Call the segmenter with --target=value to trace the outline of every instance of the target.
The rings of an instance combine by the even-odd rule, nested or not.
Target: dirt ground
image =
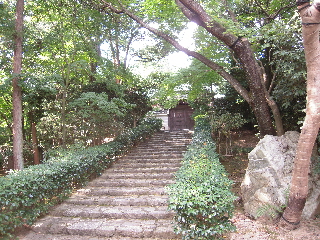
[[[276,222],[257,220],[252,219],[246,215],[243,208],[243,204],[241,200],[241,195],[240,186],[245,174],[248,163],[248,152],[254,148],[260,139],[251,131],[240,131],[232,134],[232,152],[228,152],[228,155],[223,156],[226,152],[222,143],[220,147],[222,156],[221,161],[229,173],[229,177],[234,181],[233,190],[239,198],[236,204],[236,212],[232,220],[237,228],[236,232],[224,236],[224,239],[237,240],[248,240],[246,239],[255,240],[320,240],[320,218],[312,220],[302,220],[298,229],[290,231],[277,226]]]

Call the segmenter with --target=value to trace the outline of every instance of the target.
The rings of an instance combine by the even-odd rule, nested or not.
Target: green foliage
[[[227,112],[225,113],[221,113],[217,112],[210,115],[210,123],[214,132],[219,132],[225,135],[226,136],[230,135],[231,130],[240,128],[241,127],[246,123],[246,121],[242,116],[240,113],[231,113]]]
[[[235,199],[235,195],[231,191],[232,181],[228,179],[227,173],[222,165],[220,164],[218,155],[215,151],[215,146],[210,134],[211,128],[206,119],[201,117],[197,117],[195,131],[193,139],[184,157],[181,168],[178,172],[176,178],[176,183],[169,186],[169,208],[176,212],[175,221],[176,219],[176,232],[181,233],[184,239],[215,239],[221,236],[224,232],[235,230],[235,228],[229,219],[233,216],[234,208],[233,203]]]
[[[157,62],[159,61],[168,55],[173,49],[172,45],[169,44],[163,41],[160,41],[151,46],[148,46],[148,45],[144,48],[140,50],[137,53],[133,54],[139,58],[139,61],[147,63],[153,62]]]
[[[284,123],[285,130],[299,130],[298,122],[303,118],[304,114],[301,110],[303,110],[305,105],[305,84],[306,72],[304,55],[302,46],[301,31],[301,26],[299,14],[295,13],[296,7],[290,0],[282,1],[256,1],[242,0],[240,1],[202,1],[201,4],[205,9],[214,19],[225,27],[227,31],[237,36],[242,36],[248,39],[251,44],[260,65],[265,74],[266,84],[272,98],[279,106]],[[250,87],[246,84],[245,74],[238,60],[220,43],[215,40],[202,29],[196,33],[196,41],[198,48],[205,56],[208,56],[220,65],[228,69],[233,76],[247,89]],[[229,102],[229,108],[237,106],[242,108],[238,111],[252,123],[252,112],[247,112],[248,104],[235,104],[237,99],[239,99],[238,94],[228,86],[225,95],[233,95]],[[232,21],[229,14],[229,10],[233,11],[238,21]]]
[[[133,126],[134,124],[144,117],[145,117],[148,112],[152,110],[150,98],[147,95],[145,91],[141,88],[133,88],[125,91],[125,93],[124,100],[129,103],[131,103],[131,108],[127,108],[126,113],[122,120],[127,127]]]
[[[77,126],[77,131],[83,134],[74,137],[84,141],[86,140],[99,138],[117,134],[123,127],[122,123],[118,120],[125,115],[126,110],[131,108],[133,104],[126,103],[123,99],[119,98],[113,98],[109,101],[107,93],[101,93],[87,92],[82,94],[76,99],[70,103],[70,108],[72,112],[69,115],[69,121],[73,126]]]
[[[284,124],[285,130],[294,130],[299,131],[300,127],[297,123],[303,119],[305,114],[301,111],[305,108],[306,102],[306,70],[304,52],[302,45],[301,32],[301,24],[299,14],[292,14],[289,18],[282,18],[265,25],[259,29],[255,35],[250,39],[255,49],[260,52],[260,59],[265,71],[267,80],[271,85],[272,92],[271,90],[272,97],[277,103],[281,112],[282,118],[285,119]]]
[[[67,134],[65,142],[69,145],[80,142],[92,145],[101,143],[105,138],[115,136],[126,127],[133,127],[135,122],[144,118],[147,112],[151,110],[151,104],[148,96],[139,88],[129,88],[125,85],[116,84],[114,79],[101,79],[80,87],[78,86],[72,86],[76,89],[70,89],[69,98],[67,102],[66,121]],[[62,121],[61,106],[61,102],[54,101],[50,102],[46,101],[47,104],[41,106],[44,114],[37,124],[38,135],[40,144],[47,149],[53,147],[60,146],[62,137],[61,130]]]
[[[281,204],[272,204],[266,203],[259,207],[256,214],[257,216],[257,218],[264,216],[270,217],[273,219],[275,219],[281,215],[284,211],[287,206],[289,197],[289,188],[288,188],[284,191],[285,197],[285,203],[280,205]]]
[[[10,138],[12,134],[11,125],[12,127],[12,116],[11,118],[12,110],[12,103],[11,99],[12,91],[10,87],[9,87],[5,84],[1,84],[1,81],[0,84],[0,119],[1,117],[0,126],[0,145],[6,144]]]
[[[155,21],[162,30],[168,30],[170,31],[175,30],[173,31],[181,30],[183,21],[182,23],[183,16],[177,5],[174,1],[160,0],[146,0],[142,1],[139,1],[141,5],[141,7],[139,12],[141,13],[143,17],[148,16],[151,21]],[[136,5],[134,10],[136,11]]]
[[[67,151],[67,150],[52,152],[48,155],[45,163],[40,165],[31,166],[22,171],[15,171],[0,179],[0,236],[9,236],[14,229],[24,224],[29,225],[33,223],[36,218],[46,213],[50,207],[68,197],[74,188],[84,185],[90,177],[97,176],[117,157],[124,153],[135,144],[145,139],[156,131],[160,130],[162,124],[160,119],[148,119],[140,123],[138,127],[128,130],[118,137],[112,142],[98,146],[87,148],[80,147]]]
[[[194,106],[194,108],[198,110],[205,105],[199,106],[199,98],[203,98],[200,100],[202,101],[204,97],[208,97],[207,102],[211,101],[213,96],[218,93],[217,86],[221,84],[221,77],[215,72],[211,70],[208,67],[197,61],[193,61],[191,65],[187,68],[180,69],[179,72],[173,74],[165,73],[160,74],[151,76],[156,78],[160,82],[157,87],[157,90],[152,98],[156,99],[155,102],[166,108],[174,107],[179,101],[183,99],[187,101]]]
[[[218,144],[218,148],[217,150],[219,154],[222,154],[221,149],[222,151],[222,145],[224,145],[225,153],[223,154],[227,155],[232,154],[233,149],[232,148],[232,130],[234,130],[238,129],[248,122],[240,113],[236,112],[230,112],[226,110],[228,109],[218,109],[214,107],[213,110],[209,111],[208,114],[213,133]]]
[[[13,3],[8,1],[4,1],[6,2],[1,2],[0,15],[1,15],[0,22],[0,67],[1,65],[0,72],[0,78],[4,77],[2,76],[3,72],[8,73],[12,71],[13,43],[13,36],[15,27],[14,26],[15,22],[14,21],[15,8]]]
[[[264,204],[264,205],[260,207],[257,211],[256,216],[258,218],[264,216],[269,216],[273,219],[277,218],[279,215],[279,214],[283,213],[284,209],[285,209],[286,205],[276,206],[278,205],[268,204]]]

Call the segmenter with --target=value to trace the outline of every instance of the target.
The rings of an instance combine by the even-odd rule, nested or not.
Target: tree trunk
[[[101,53],[100,44],[97,40],[94,44],[94,48],[93,52],[96,54],[93,54],[93,56],[90,62],[90,70],[89,81],[91,82],[95,82],[96,80],[95,76],[97,72],[98,62],[96,59],[101,58]]]
[[[65,150],[66,149],[67,141],[67,134],[66,117],[67,99],[67,85],[63,86],[62,99],[61,116],[61,134],[62,132],[61,140],[62,146]]]
[[[61,143],[63,148],[65,149],[67,146],[67,106],[68,88],[70,84],[70,82],[71,62],[73,61],[74,55],[72,55],[72,59],[69,63],[66,58],[65,61],[67,68],[62,70],[63,86],[62,86],[61,113],[61,135],[62,133],[61,139]]]
[[[263,90],[268,104],[273,114],[273,118],[274,118],[276,128],[277,136],[281,136],[285,133],[284,131],[282,119],[278,106],[274,100],[271,97],[269,93],[271,90],[271,88],[270,88],[268,92],[265,82],[267,81],[267,74],[265,74],[265,69],[262,68],[264,73],[265,78],[263,83],[262,81]],[[272,88],[272,85],[273,79],[270,83],[270,85]]]
[[[246,76],[249,86],[251,94],[250,95],[250,101],[248,102],[252,109],[257,120],[261,136],[266,134],[275,135],[275,131],[272,120],[269,106],[264,94],[262,82],[263,82],[263,76],[260,67],[257,62],[249,42],[246,38],[239,37],[227,32],[226,28],[213,20],[206,12],[199,3],[193,0],[176,0],[177,4],[188,19],[195,22],[207,30],[207,32],[223,42],[232,50],[239,59]]]
[[[307,104],[306,115],[298,143],[296,155],[294,162],[293,174],[291,184],[288,205],[283,214],[283,219],[281,223],[292,229],[297,228],[299,224],[308,193],[308,176],[310,169],[310,162],[312,151],[320,126],[320,76],[320,46],[319,42],[320,16],[320,0],[316,0],[313,6],[311,6],[303,1],[297,1],[298,7],[302,21],[302,28],[303,42],[305,53],[307,69]],[[317,6],[319,10],[316,9]]]
[[[17,0],[16,9],[16,16],[15,31],[14,42],[15,44],[14,49],[13,72],[14,77],[12,81],[13,91],[13,149],[13,153],[14,169],[18,170],[22,170],[24,168],[23,157],[23,143],[22,120],[22,91],[19,83],[22,66],[22,52],[23,30],[23,18],[24,4],[24,0]]]
[[[40,164],[40,155],[38,147],[37,134],[36,127],[36,123],[32,122],[31,124],[32,140],[33,151],[34,161],[34,165],[36,165]]]

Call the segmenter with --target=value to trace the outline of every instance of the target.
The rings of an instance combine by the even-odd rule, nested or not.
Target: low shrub
[[[175,231],[182,234],[183,239],[213,239],[221,237],[224,232],[235,230],[234,225],[228,220],[232,217],[234,210],[234,201],[236,197],[231,191],[232,181],[228,179],[226,171],[219,161],[219,157],[215,150],[215,145],[210,135],[211,131],[210,126],[205,119],[199,117],[196,121],[195,131],[192,142],[189,146],[183,160],[182,165],[176,176],[176,182],[168,187],[169,196],[169,209],[174,210],[176,214],[175,218],[176,224]]]
[[[160,130],[162,125],[162,120],[158,119],[149,119],[142,122],[138,127],[129,130],[120,135],[112,142],[98,146],[86,148],[79,148],[74,151],[65,151],[50,155],[43,164],[29,167],[22,171],[14,171],[4,177],[0,177],[0,237],[8,236],[18,227],[24,225],[30,225],[34,222],[36,218],[47,212],[50,207],[68,197],[75,188],[83,185],[93,176],[98,176],[116,157],[121,155],[134,145],[150,136],[155,132]]]

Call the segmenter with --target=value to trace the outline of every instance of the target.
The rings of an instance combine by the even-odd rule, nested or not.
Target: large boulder
[[[263,213],[264,209],[267,209],[272,212],[281,206],[285,206],[287,202],[292,175],[293,164],[299,136],[298,132],[290,131],[279,137],[269,135],[265,136],[249,154],[249,161],[244,180],[241,185],[241,191],[244,204],[245,212],[255,218],[259,217],[259,213]],[[320,181],[319,174],[315,169],[316,161],[318,161],[316,154],[314,154],[312,160],[313,163],[309,175],[309,193],[303,213],[303,218],[309,219],[314,217],[319,214],[318,209],[320,198]]]

